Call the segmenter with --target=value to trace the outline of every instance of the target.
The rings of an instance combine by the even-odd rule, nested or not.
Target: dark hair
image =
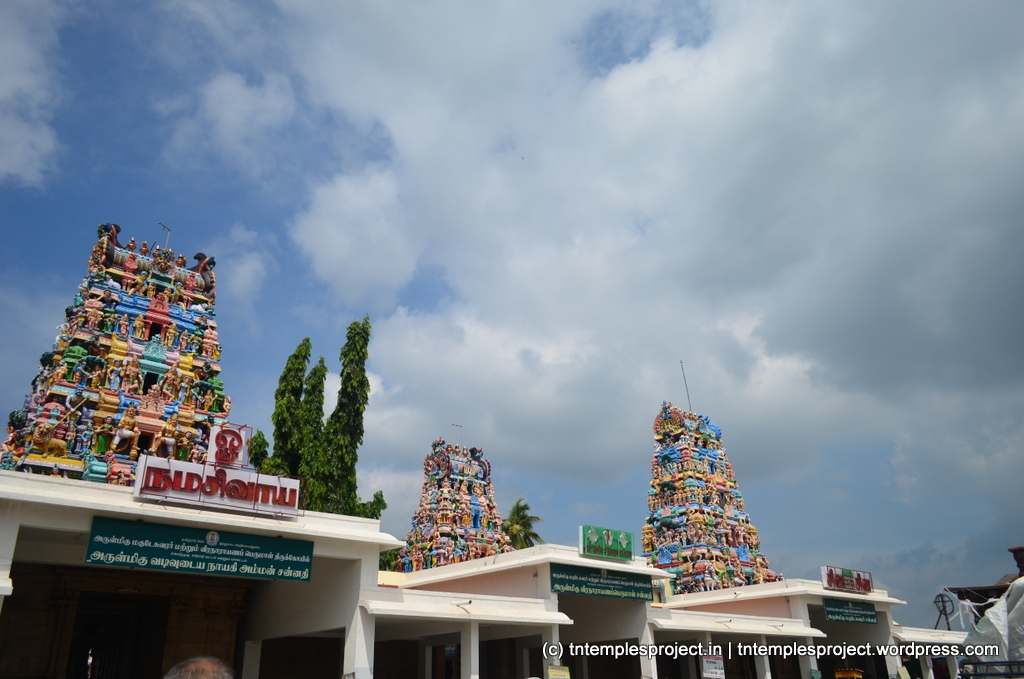
[[[209,656],[202,656],[189,659],[178,663],[165,674],[164,679],[234,679],[233,671],[220,659]]]

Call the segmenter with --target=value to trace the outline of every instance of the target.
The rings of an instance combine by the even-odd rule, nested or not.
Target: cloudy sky
[[[97,223],[115,220],[139,239],[160,239],[159,220],[173,226],[172,245],[217,255],[225,378],[239,418],[268,429],[274,384],[285,357],[304,335],[335,369],[347,322],[371,314],[373,389],[360,465],[362,493],[383,487],[389,501],[384,528],[404,536],[431,440],[439,435],[484,447],[493,462],[501,505],[523,495],[540,515],[545,539],[572,544],[581,521],[639,530],[644,518],[653,418],[662,399],[684,400],[678,360],[685,360],[694,407],[719,422],[771,563],[790,576],[814,577],[823,562],[863,568],[912,604],[901,616],[906,623],[932,624],[931,598],[943,584],[986,584],[1012,569],[1007,546],[1023,543],[1024,411],[1024,190],[1024,5],[1017,3],[770,3],[594,2],[451,4],[284,0],[258,3],[188,0],[148,3],[13,1],[0,3],[0,203],[5,254],[0,272],[0,402],[16,407],[81,275]]]

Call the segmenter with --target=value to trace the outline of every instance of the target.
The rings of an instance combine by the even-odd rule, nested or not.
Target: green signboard
[[[652,601],[651,580],[649,576],[571,565],[552,563],[550,567],[551,588],[553,592],[590,596],[597,596],[626,599]]]
[[[633,536],[631,532],[610,529],[598,526],[584,524],[580,527],[579,544],[579,552],[582,556],[629,561],[633,559]]]
[[[868,602],[828,598],[823,598],[823,603],[826,620],[830,621],[877,624],[877,616],[874,604]]]
[[[119,520],[103,517],[94,517],[85,560],[87,564],[187,573],[266,579],[308,581],[312,572],[313,542],[171,525]]]

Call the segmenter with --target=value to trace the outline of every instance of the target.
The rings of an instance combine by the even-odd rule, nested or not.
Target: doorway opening
[[[168,611],[168,599],[163,597],[116,593],[82,592],[79,599],[68,660],[67,679],[159,679],[161,675]]]

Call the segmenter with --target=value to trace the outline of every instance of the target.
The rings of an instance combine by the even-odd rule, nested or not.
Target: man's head
[[[163,679],[235,679],[232,670],[222,661],[213,657],[198,657],[189,659],[177,664],[168,671]]]

